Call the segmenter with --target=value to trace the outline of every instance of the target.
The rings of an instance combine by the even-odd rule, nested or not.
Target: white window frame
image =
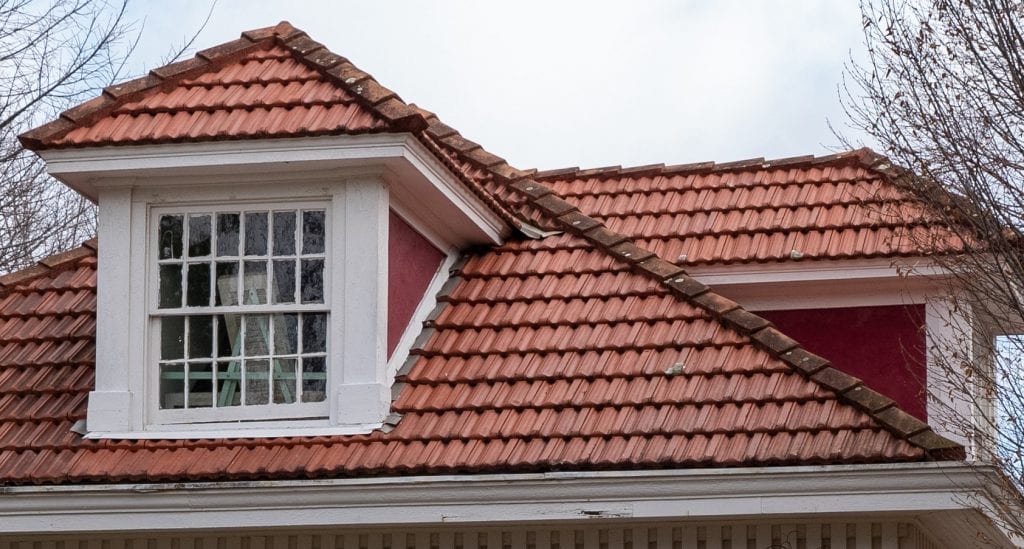
[[[330,334],[331,314],[331,278],[333,235],[329,200],[277,200],[271,201],[237,202],[230,203],[216,202],[184,206],[161,205],[150,207],[147,230],[150,244],[147,249],[148,325],[147,390],[146,399],[148,407],[147,413],[153,424],[165,425],[176,424],[228,424],[239,421],[259,421],[307,418],[328,418],[330,411],[329,399],[314,403],[243,405],[219,408],[161,409],[159,403],[160,319],[171,316],[215,315],[236,313],[242,314],[303,313],[323,312],[327,314],[327,330]],[[176,309],[159,309],[159,263],[156,243],[160,217],[164,215],[182,215],[186,224],[189,215],[230,212],[281,211],[321,210],[325,211],[324,300],[323,304],[270,304],[258,305],[243,305],[196,307],[183,306]],[[328,385],[330,387],[332,348],[328,339],[326,352]],[[216,263],[216,255],[211,253],[210,264]],[[241,253],[236,259],[244,262],[245,256]],[[182,239],[183,250],[189,244]],[[182,258],[182,264],[188,263],[187,258]],[[267,258],[273,256],[269,249]]]

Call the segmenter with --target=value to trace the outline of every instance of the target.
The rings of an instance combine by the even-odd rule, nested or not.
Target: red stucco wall
[[[443,254],[392,210],[389,221],[388,266],[388,328],[387,332],[388,354],[390,358],[424,293],[443,260]]]
[[[832,361],[836,367],[865,381],[868,386],[894,399],[906,411],[921,419],[926,419],[926,403],[924,386],[925,370],[924,305],[911,305],[804,310],[762,311],[757,313],[775,323],[778,328],[801,343],[805,348]]]

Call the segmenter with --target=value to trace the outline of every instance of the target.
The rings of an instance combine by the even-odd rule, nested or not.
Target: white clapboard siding
[[[20,540],[0,537],[0,549],[943,549],[913,524],[896,522],[840,521],[799,523],[789,522],[638,524],[595,524],[543,527],[538,526],[459,528],[435,529],[302,531],[208,534],[170,534],[102,537],[98,536],[72,537],[39,536]]]

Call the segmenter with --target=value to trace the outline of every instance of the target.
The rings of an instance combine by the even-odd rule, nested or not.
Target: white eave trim
[[[606,472],[568,472],[533,474],[385,477],[381,478],[203,483],[0,487],[0,523],[6,533],[19,533],[203,529],[227,527],[419,525],[564,521],[591,519],[729,519],[791,515],[807,517],[841,514],[912,514],[924,512],[967,509],[970,495],[987,487],[986,471],[961,462],[938,463]]]
[[[492,244],[498,244],[511,233],[511,227],[440,162],[410,133],[298,138],[253,139],[191,143],[95,147],[72,149],[43,150],[39,154],[46,162],[49,173],[91,199],[96,200],[98,185],[117,185],[119,180],[133,180],[133,184],[144,184],[147,177],[210,176],[245,173],[267,175],[276,172],[293,174],[297,171],[320,172],[339,170],[375,170],[400,175],[414,172],[468,216]]]
[[[948,272],[926,259],[902,258],[876,258],[870,259],[812,260],[791,260],[781,262],[707,266],[687,268],[688,274],[711,286],[798,282],[811,282],[845,280],[910,279],[917,277],[939,277],[948,276]]]

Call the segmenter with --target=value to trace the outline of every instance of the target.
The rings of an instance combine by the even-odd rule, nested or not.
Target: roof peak
[[[769,159],[761,157],[725,162],[708,161],[669,165],[662,163],[624,167],[620,165],[589,168],[572,167],[543,170],[529,170],[528,173],[536,180],[547,180],[574,177],[608,177],[631,176],[670,175],[743,171],[757,169],[799,168],[850,163],[862,166],[866,169],[874,169],[879,165],[889,162],[884,156],[867,147],[863,147],[825,155],[806,155]]]
[[[99,96],[63,112],[56,120],[19,135],[22,145],[31,150],[83,146],[151,143],[178,140],[153,137],[143,132],[143,139],[123,139],[124,131],[81,142],[65,142],[60,140],[77,129],[85,129],[114,114],[119,107],[186,84],[188,80],[215,71],[256,51],[277,45],[286,49],[303,65],[317,72],[323,80],[350,94],[354,102],[374,116],[385,122],[386,126],[372,131],[417,132],[428,126],[422,111],[405,104],[397,94],[380,84],[369,74],[359,69],[347,59],[328,50],[324,45],[309,38],[307,34],[285,20],[275,25],[242,32],[240,38],[196,52],[194,57],[155,68],[145,76],[105,88]],[[224,132],[208,132],[204,139],[252,137],[236,135],[224,128]],[[336,125],[317,129],[316,133],[346,133],[345,124],[340,122]],[[283,133],[281,137],[306,135],[300,126],[299,132]],[[201,137],[188,135],[180,139],[196,140]]]

